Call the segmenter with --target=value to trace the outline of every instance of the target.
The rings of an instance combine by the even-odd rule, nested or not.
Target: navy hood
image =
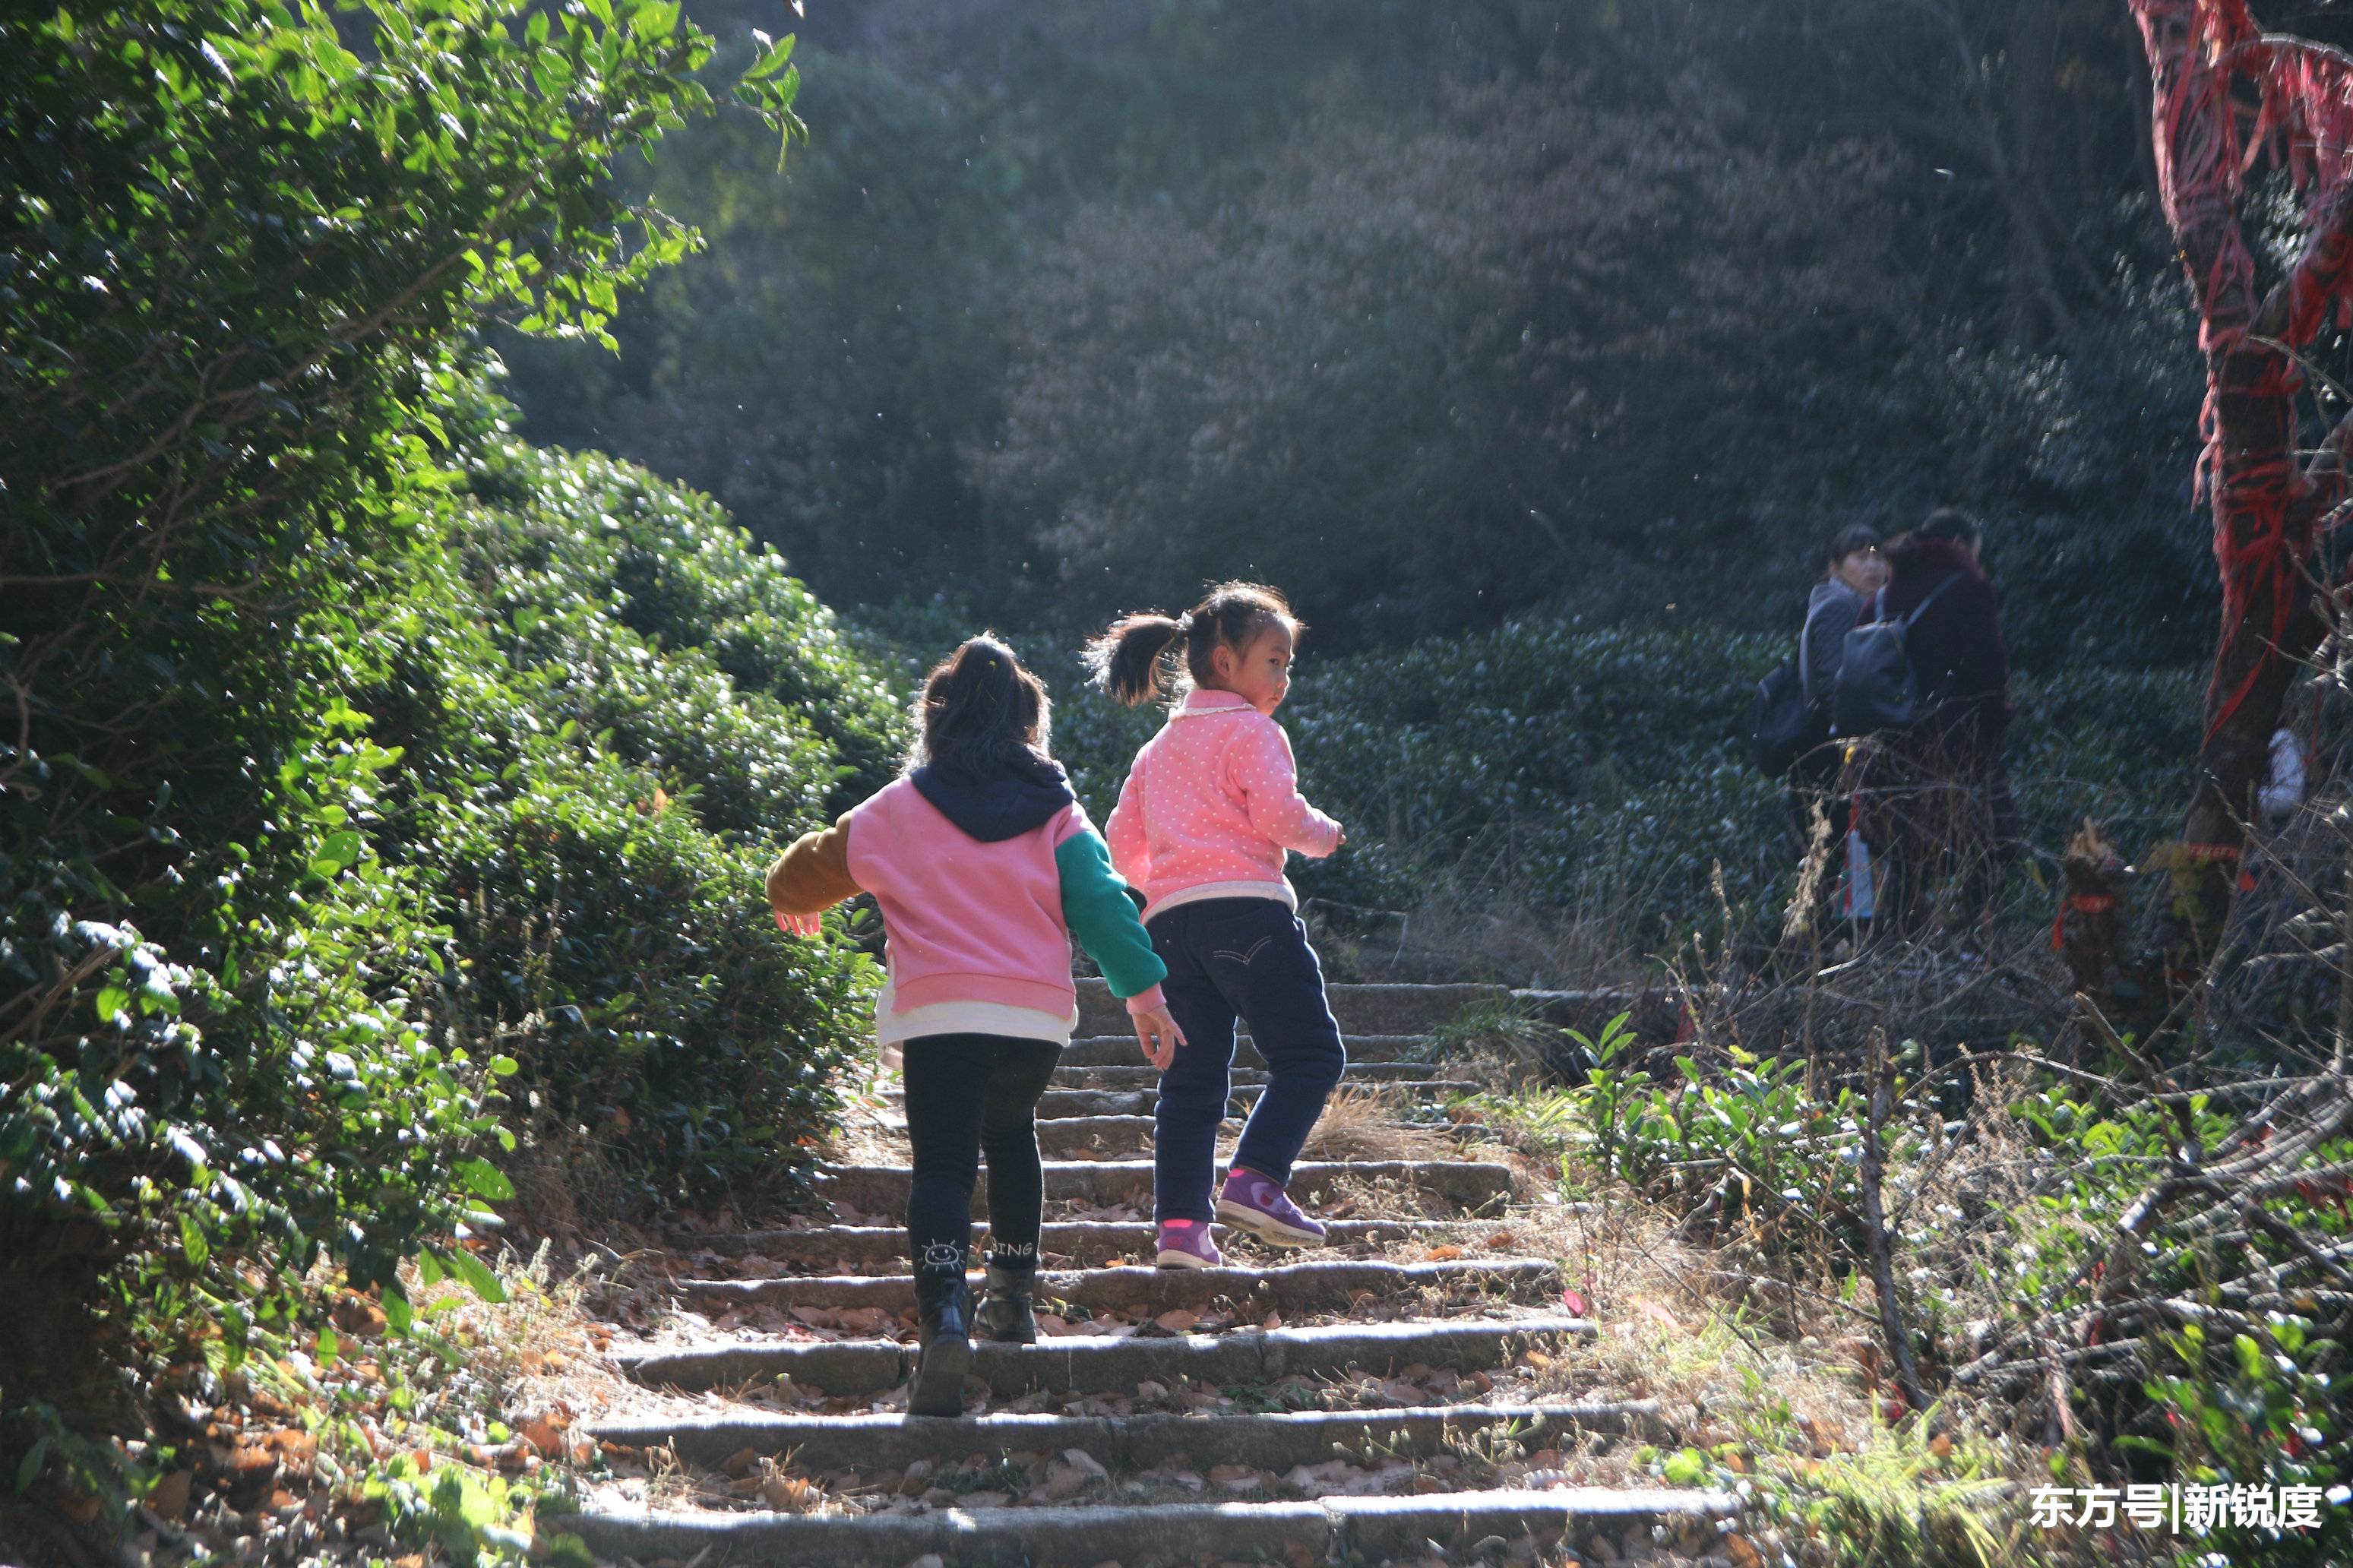
[[[1013,838],[1044,825],[1076,800],[1061,764],[1024,751],[1018,757],[977,759],[972,763],[926,763],[908,774],[918,793],[965,834],[983,844]]]

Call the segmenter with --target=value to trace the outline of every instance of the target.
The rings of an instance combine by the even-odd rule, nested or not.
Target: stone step
[[[1161,1073],[1147,1063],[1137,1061],[1114,1065],[1057,1067],[1050,1083],[1060,1088],[1117,1089],[1156,1089]],[[1375,1061],[1349,1064],[1342,1083],[1427,1081],[1434,1070],[1430,1064],[1407,1061]],[[1262,1069],[1236,1068],[1230,1070],[1229,1084],[1262,1086],[1269,1077]]]
[[[1491,984],[1329,984],[1325,990],[1332,1012],[1344,1035],[1426,1035],[1454,1021],[1471,1007],[1509,1004],[1512,994],[1504,987]],[[1130,1026],[1124,1003],[1113,997],[1101,978],[1086,978],[1077,981],[1080,1013],[1079,1036],[1109,1036],[1128,1032]]]
[[[1078,1271],[1041,1270],[1035,1288],[1039,1302],[1153,1315],[1176,1308],[1199,1307],[1219,1299],[1254,1303],[1253,1311],[1345,1311],[1356,1291],[1388,1299],[1428,1289],[1479,1289],[1523,1303],[1555,1297],[1563,1283],[1558,1265],[1543,1259],[1501,1258],[1409,1264],[1372,1260],[1320,1260],[1254,1268],[1168,1269],[1138,1266]],[[896,1314],[913,1309],[913,1275],[806,1276],[754,1280],[681,1279],[677,1288],[712,1302],[847,1308],[879,1307]]]
[[[1511,1171],[1504,1164],[1464,1161],[1359,1161],[1342,1163],[1303,1163],[1294,1166],[1288,1190],[1296,1203],[1311,1205],[1345,1177],[1403,1184],[1472,1210],[1509,1201]],[[1044,1196],[1049,1201],[1077,1201],[1100,1205],[1128,1201],[1140,1194],[1148,1203],[1153,1187],[1154,1165],[1147,1160],[1043,1162]],[[913,1178],[913,1167],[902,1165],[832,1166],[820,1171],[812,1188],[820,1198],[847,1205],[867,1215],[902,1214]],[[986,1213],[987,1173],[983,1172],[976,1183],[972,1205],[976,1217]],[[1217,1165],[1217,1179],[1222,1179],[1224,1164]]]
[[[997,1396],[1014,1396],[1038,1387],[1055,1393],[1126,1392],[1147,1379],[1172,1384],[1176,1378],[1226,1384],[1337,1373],[1352,1365],[1384,1373],[1415,1363],[1462,1372],[1502,1366],[1532,1342],[1594,1333],[1590,1321],[1557,1314],[1534,1314],[1514,1319],[1460,1319],[1439,1322],[1377,1323],[1160,1337],[1063,1337],[1032,1345],[976,1343],[972,1372]],[[914,1346],[886,1340],[748,1342],[613,1354],[624,1374],[646,1386],[704,1390],[783,1376],[828,1396],[870,1395],[893,1389],[904,1381],[913,1363]]]
[[[680,1250],[730,1257],[762,1256],[790,1266],[822,1268],[844,1264],[905,1263],[907,1235],[902,1226],[830,1226],[680,1236],[675,1241]],[[1041,1227],[1040,1250],[1050,1256],[1070,1258],[1082,1265],[1095,1265],[1115,1258],[1145,1257],[1155,1243],[1155,1228],[1150,1222],[1047,1222]],[[1493,1230],[1500,1221],[1493,1219],[1387,1219],[1327,1221],[1327,1248],[1408,1242],[1432,1244],[1474,1237]],[[987,1231],[984,1224],[975,1223],[972,1244],[976,1257]]]
[[[1157,1098],[1156,1079],[1135,1089],[1049,1088],[1040,1097],[1037,1113],[1040,1121],[1072,1116],[1110,1115],[1150,1115]],[[1409,1079],[1382,1081],[1383,1089],[1419,1100],[1438,1100],[1468,1096],[1481,1091],[1483,1086],[1469,1080],[1448,1079]],[[1229,1101],[1246,1111],[1263,1090],[1263,1083],[1236,1083]],[[895,1105],[903,1105],[903,1090],[894,1089],[884,1091],[885,1100]]]
[[[1155,1119],[1148,1114],[1039,1119],[1037,1133],[1040,1152],[1048,1159],[1105,1159],[1150,1157],[1154,1145]],[[1230,1156],[1232,1141],[1240,1136],[1241,1118],[1229,1116],[1220,1129],[1219,1154]],[[903,1139],[905,1131],[902,1121],[888,1118],[881,1123],[884,1131]]]
[[[1007,1455],[1081,1448],[1113,1473],[1147,1469],[1157,1465],[1243,1464],[1275,1471],[1369,1453],[1420,1458],[1442,1451],[1452,1437],[1504,1426],[1529,1450],[1565,1446],[1577,1436],[1658,1436],[1660,1428],[1655,1401],[1587,1404],[1433,1405],[1398,1409],[1100,1417],[1028,1414],[912,1419],[896,1413],[830,1416],[743,1413],[680,1419],[627,1419],[592,1424],[586,1431],[599,1440],[638,1447],[663,1446],[684,1463],[715,1468],[748,1448],[760,1455],[790,1456],[792,1468],[809,1476],[854,1468],[867,1473],[904,1468],[913,1460],[1000,1460]]]
[[[1080,1156],[1127,1156],[1148,1155],[1153,1146],[1155,1119],[1148,1114],[1060,1118],[1039,1121],[1037,1135],[1041,1154],[1050,1159],[1069,1159]]]
[[[1531,1536],[1541,1548],[1581,1551],[1596,1537],[1614,1545],[1627,1531],[1662,1524],[1696,1541],[1715,1536],[1715,1521],[1737,1515],[1740,1503],[1727,1493],[1685,1489],[1561,1488],[1398,1497],[1336,1497],[1297,1502],[1013,1508],[859,1516],[665,1511],[586,1511],[544,1521],[545,1532],[575,1534],[598,1560],[711,1562],[739,1565],[897,1564],[934,1552],[949,1565],[1014,1563],[1087,1565],[1116,1559],[1127,1568],[1159,1568],[1252,1558],[1337,1563],[1429,1556],[1431,1543],[1452,1554],[1495,1537],[1509,1542]]]
[[[1074,1038],[1064,1049],[1058,1062],[1060,1067],[1124,1066],[1139,1063],[1143,1058],[1133,1032],[1123,1035]],[[1345,1036],[1343,1042],[1350,1063],[1421,1061],[1430,1044],[1425,1036]],[[1234,1059],[1236,1068],[1262,1069],[1266,1063],[1246,1034],[1239,1039]]]

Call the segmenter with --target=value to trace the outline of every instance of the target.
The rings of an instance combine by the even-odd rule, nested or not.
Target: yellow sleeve
[[[806,834],[786,849],[766,873],[766,889],[773,909],[781,916],[815,915],[862,891],[849,873],[847,858],[851,816],[846,812],[832,827]]]

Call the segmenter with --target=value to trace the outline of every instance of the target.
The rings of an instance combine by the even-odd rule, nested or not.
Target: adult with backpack
[[[1862,833],[1875,857],[1886,861],[1882,914],[1901,932],[1915,931],[1925,919],[1930,888],[1943,871],[1961,871],[1966,910],[1973,917],[1990,906],[2001,865],[2022,848],[2022,828],[2000,752],[2010,719],[2009,663],[1996,591],[1982,569],[1983,529],[1974,516],[1943,507],[1886,550],[1891,574],[1864,623],[1849,636],[1833,696],[1833,723],[1843,735],[1875,734],[1879,742],[1863,772]]]

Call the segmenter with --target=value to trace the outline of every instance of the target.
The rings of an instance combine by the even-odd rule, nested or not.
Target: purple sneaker
[[[1162,1221],[1157,1231],[1157,1267],[1164,1268],[1209,1268],[1220,1267],[1225,1260],[1211,1237],[1208,1223],[1187,1220]]]
[[[1301,1211],[1288,1197],[1283,1188],[1266,1176],[1238,1166],[1230,1171],[1216,1205],[1219,1221],[1248,1229],[1267,1244],[1282,1247],[1307,1247],[1322,1245],[1327,1239],[1324,1226]]]

